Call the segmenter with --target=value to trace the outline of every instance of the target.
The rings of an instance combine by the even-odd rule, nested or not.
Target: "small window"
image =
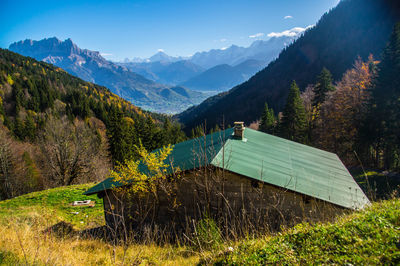
[[[259,182],[255,180],[251,180],[251,186],[254,188],[259,188],[260,186]]]
[[[312,203],[311,202],[311,197],[307,195],[303,195],[302,198],[303,198],[303,202],[306,204]]]

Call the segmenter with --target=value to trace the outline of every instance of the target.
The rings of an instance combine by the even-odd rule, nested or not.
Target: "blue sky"
[[[38,40],[55,36],[62,40],[71,38],[79,47],[99,51],[108,59],[117,60],[136,57],[149,57],[161,49],[168,54],[186,56],[199,51],[204,51],[215,48],[220,49],[234,44],[242,46],[247,46],[257,39],[267,39],[273,32],[278,33],[297,27],[305,28],[316,23],[323,13],[336,6],[339,0],[184,0],[116,0],[112,1],[96,0],[53,0],[49,1],[33,0],[28,1],[8,0],[0,0],[0,47],[7,48],[13,42],[26,39]]]

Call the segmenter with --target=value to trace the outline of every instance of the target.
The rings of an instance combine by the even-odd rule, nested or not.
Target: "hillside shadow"
[[[391,198],[400,192],[400,173],[384,171],[381,171],[373,169],[365,169],[365,175],[361,167],[356,167],[349,169],[355,180],[363,191],[368,197],[371,201],[391,199]],[[364,176],[367,175],[367,178]]]
[[[109,231],[106,226],[102,226],[81,230],[76,230],[72,224],[64,221],[55,224],[49,227],[41,232],[45,234],[49,234],[58,238],[69,238],[78,237],[83,239],[100,240],[107,242],[109,242],[111,238],[111,235]]]

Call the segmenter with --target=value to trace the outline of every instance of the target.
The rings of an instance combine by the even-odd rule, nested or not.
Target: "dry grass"
[[[94,239],[86,239],[76,236],[66,236],[61,238],[51,234],[42,233],[46,226],[46,218],[36,213],[32,213],[33,218],[29,224],[16,219],[7,225],[0,225],[0,263],[8,264],[15,263],[31,265],[139,265],[193,265],[199,262],[199,256],[184,247],[147,245],[132,244],[128,246],[115,246],[102,240]]]
[[[102,200],[94,196],[87,197],[81,194],[93,184],[66,187],[62,187],[28,194],[6,201],[0,201],[0,265],[139,265],[190,265],[197,264],[200,259],[200,255],[190,251],[189,247],[179,247],[175,245],[168,245],[160,246],[149,244],[145,245],[137,244],[131,244],[127,246],[116,245],[101,239],[89,239],[78,236],[77,231],[104,225],[104,216]],[[73,232],[62,237],[58,236],[54,233],[44,233],[45,230],[60,222],[65,222],[73,228]],[[73,207],[69,204],[75,200],[84,200],[89,199],[96,201],[96,206],[92,208],[78,207]]]

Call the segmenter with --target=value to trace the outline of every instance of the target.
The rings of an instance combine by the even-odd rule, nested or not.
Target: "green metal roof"
[[[207,135],[204,137],[197,138],[176,144],[171,153],[166,160],[167,162],[172,164],[175,170],[178,166],[181,171],[190,170],[210,164],[222,147],[224,142],[231,137],[233,130],[232,128],[226,130]],[[91,188],[84,193],[86,195],[94,194],[111,188],[120,186],[121,185],[110,178],[107,179]],[[173,169],[167,169],[170,171]]]
[[[337,205],[353,209],[358,209],[369,203],[368,199],[336,154],[328,152],[281,138],[247,128],[245,131],[244,140],[238,140],[233,138],[229,139],[211,163],[216,166],[221,167],[235,173],[259,180],[274,185],[330,202]]]
[[[199,138],[176,144],[167,160],[171,161],[175,167],[179,166],[180,170],[189,170],[210,164],[238,174],[323,200],[341,206],[352,209],[360,209],[370,202],[336,154],[331,153],[247,128],[246,127],[243,140],[232,138],[233,129],[229,129]],[[108,179],[85,192],[85,194],[93,194],[112,187],[112,180]]]

